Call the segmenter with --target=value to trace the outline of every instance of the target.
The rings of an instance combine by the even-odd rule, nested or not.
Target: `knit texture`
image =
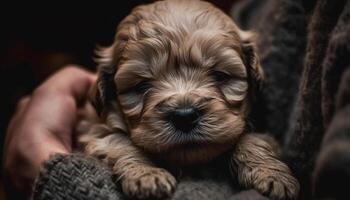
[[[117,185],[112,179],[112,174],[110,169],[101,164],[101,162],[93,158],[79,154],[63,155],[54,155],[49,161],[46,161],[37,180],[34,192],[33,199],[42,199],[61,200],[65,199],[88,200],[114,200],[122,198],[119,192],[118,193]]]
[[[75,154],[67,155],[57,154],[45,163],[37,180],[34,192],[33,199],[38,200],[50,199],[55,200],[71,199],[82,200],[121,200],[126,198],[124,198],[116,180],[114,180],[110,170],[100,162],[94,158],[80,154]],[[225,170],[220,170],[215,173],[216,169],[211,166],[207,167],[205,166],[197,171],[195,166],[190,168],[187,173],[178,177],[179,183],[175,192],[170,200],[200,200],[211,199],[215,200],[242,199],[249,199],[266,200],[266,198],[254,190],[241,191],[237,193],[240,189],[232,183],[232,178],[228,176]],[[238,188],[236,191],[234,188]]]

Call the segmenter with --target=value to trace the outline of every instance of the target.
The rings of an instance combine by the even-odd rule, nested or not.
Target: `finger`
[[[19,101],[14,117],[12,119],[7,132],[5,148],[5,155],[4,159],[7,170],[16,172],[13,176],[33,178],[37,175],[42,162],[48,159],[51,154],[58,153],[67,153],[71,151],[71,133],[76,117],[77,102],[81,99],[85,97],[88,92],[90,87],[95,80],[95,76],[91,73],[79,68],[70,66],[61,70],[47,80],[33,93],[32,97],[26,97]],[[20,170],[12,170],[18,168],[19,166]]]
[[[77,104],[79,100],[87,96],[87,92],[89,91],[90,87],[95,80],[95,75],[77,67],[72,67],[67,67],[61,70],[52,76],[41,85],[33,94],[31,103],[27,111],[31,115],[26,115],[25,119],[25,123],[33,129],[38,129],[37,132],[41,132],[41,134],[33,134],[31,141],[41,142],[42,141],[48,142],[49,141],[53,142],[48,149],[59,148],[61,152],[64,149],[68,151],[71,151],[72,128],[76,122],[77,114]]]
[[[8,126],[7,130],[8,130],[6,135],[5,142],[5,150],[7,147],[7,145],[10,141],[11,140],[13,131],[11,131],[17,123],[18,124],[21,118],[21,117],[26,110],[30,101],[31,97],[29,96],[23,96],[19,101],[16,107],[16,109],[15,113],[12,118]]]
[[[25,96],[21,98],[18,102],[15,111],[16,109],[14,116],[13,116],[8,128],[11,129],[11,125],[15,122],[18,121],[18,118],[23,115],[23,114],[27,108],[29,103],[31,99],[31,97],[29,96]]]
[[[29,95],[27,96],[25,96],[21,98],[17,104],[16,111],[16,113],[20,113],[23,112],[24,109],[28,104],[31,98]]]
[[[96,80],[96,75],[93,74],[76,66],[67,66],[52,76],[43,83],[36,91],[37,93],[44,92],[53,92],[74,97],[75,100],[78,101],[86,97],[89,90],[91,86]]]

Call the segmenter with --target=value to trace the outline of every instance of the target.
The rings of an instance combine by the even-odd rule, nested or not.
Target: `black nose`
[[[173,124],[175,128],[183,132],[188,132],[190,131],[197,125],[200,118],[200,115],[199,110],[193,107],[181,107],[183,108],[178,108],[174,110],[171,114],[170,119]]]

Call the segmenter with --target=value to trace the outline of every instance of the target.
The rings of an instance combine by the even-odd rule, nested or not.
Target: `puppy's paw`
[[[176,186],[176,180],[170,173],[165,170],[160,168],[145,167],[141,167],[132,172],[128,173],[125,177],[123,177],[121,182],[123,191],[125,195],[131,199],[162,199],[168,197],[173,193]]]
[[[299,191],[299,184],[297,180],[291,174],[288,168],[278,168],[260,167],[251,169],[251,171],[245,171],[244,174],[241,174],[241,178],[246,186],[253,188],[265,195],[274,200],[292,200],[297,199]]]

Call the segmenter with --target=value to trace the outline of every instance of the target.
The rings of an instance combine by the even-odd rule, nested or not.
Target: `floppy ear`
[[[96,82],[91,92],[90,96],[90,100],[92,104],[95,108],[99,116],[103,115],[106,110],[106,108],[111,101],[116,101],[117,91],[116,86],[114,82],[114,76],[116,72],[116,65],[114,53],[114,44],[110,47],[106,48],[97,48],[96,54],[100,57],[95,60],[99,63],[98,70],[98,77]]]
[[[117,101],[117,87],[115,84],[114,77],[116,73],[119,62],[122,58],[123,51],[127,43],[130,38],[137,38],[137,30],[135,26],[139,20],[137,13],[135,14],[131,14],[121,21],[117,28],[116,34],[114,39],[114,43],[109,47],[105,48],[97,47],[96,53],[97,57],[95,60],[98,64],[98,78],[96,83],[91,94],[91,98],[90,99],[96,110],[99,115],[104,115],[109,105],[113,101]]]
[[[248,31],[240,31],[239,34],[241,41],[241,45],[243,56],[243,61],[246,67],[248,74],[248,81],[250,90],[253,95],[257,93],[262,87],[264,76],[262,68],[260,64],[258,55],[257,54],[257,48],[255,43],[256,39],[256,34],[252,32]]]

